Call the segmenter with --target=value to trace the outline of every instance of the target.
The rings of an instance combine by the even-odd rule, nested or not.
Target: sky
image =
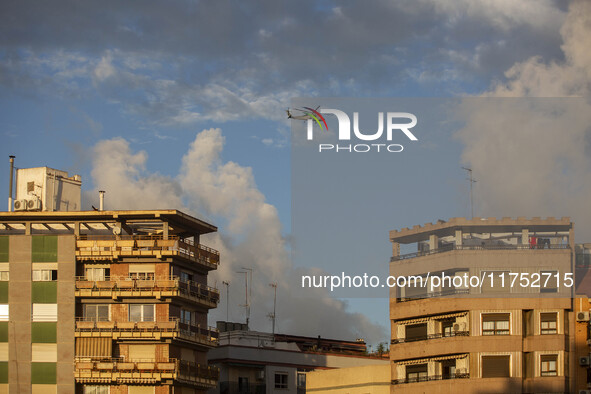
[[[320,290],[307,300],[290,297],[293,289],[286,278],[299,269],[290,262],[292,212],[290,124],[284,113],[294,97],[583,97],[583,101],[553,113],[558,132],[537,135],[535,122],[520,130],[524,114],[506,105],[501,109],[505,123],[483,127],[480,116],[491,116],[490,107],[464,114],[465,127],[425,142],[434,145],[434,151],[445,152],[445,172],[438,172],[442,158],[425,152],[424,160],[433,166],[438,193],[428,183],[414,185],[417,199],[389,228],[399,228],[470,213],[462,164],[472,167],[477,178],[475,208],[481,216],[573,216],[579,236],[591,239],[591,218],[586,205],[591,187],[591,134],[587,126],[591,72],[591,6],[589,1],[503,0],[301,1],[297,2],[178,1],[146,2],[8,1],[0,2],[0,157],[16,156],[16,167],[49,166],[82,175],[85,207],[96,204],[99,190],[105,189],[107,209],[176,207],[216,224],[221,231],[206,241],[223,253],[220,268],[209,280],[222,289],[222,303],[210,316],[210,323],[226,317],[224,280],[230,281],[230,320],[244,320],[241,267],[253,268],[252,327],[270,331],[271,282],[278,282],[278,331],[350,339],[362,336],[372,343],[388,340],[387,299],[332,299]],[[7,196],[8,168],[0,173],[0,195]],[[389,249],[386,232],[383,247]]]

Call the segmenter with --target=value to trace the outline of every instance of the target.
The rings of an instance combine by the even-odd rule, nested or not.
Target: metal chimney
[[[13,200],[13,184],[14,164],[14,160],[15,156],[11,155],[9,156],[10,166],[9,187],[8,208],[8,212],[12,212]]]
[[[104,209],[104,197],[105,191],[101,191],[103,190],[99,191],[99,211],[103,211]]]

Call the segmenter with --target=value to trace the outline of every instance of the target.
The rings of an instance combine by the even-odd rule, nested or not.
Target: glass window
[[[249,391],[249,379],[246,377],[239,377],[238,380],[238,392],[241,393],[248,393]]]
[[[32,273],[32,281],[57,281],[57,270],[53,270],[45,269],[43,270],[33,270]]]
[[[0,271],[0,281],[9,281],[9,271]]]
[[[192,315],[191,311],[181,309],[181,323],[187,324],[191,324],[192,322],[191,315]]]
[[[58,304],[33,303],[32,306],[32,322],[57,322]]]
[[[540,320],[541,334],[544,335],[553,334],[557,334],[557,313],[540,313]]]
[[[298,372],[297,375],[297,388],[300,389],[305,389],[306,387],[306,374],[303,372]]]
[[[129,304],[129,321],[135,322],[154,321],[154,315],[155,304]]]
[[[109,321],[109,304],[85,304],[84,307],[84,321]]]
[[[275,386],[273,386],[277,389],[287,389],[288,387],[288,374],[284,372],[278,372],[276,373],[275,374]]]
[[[182,271],[180,275],[180,280],[183,282],[188,282],[193,280],[193,275],[190,274],[186,272]]]
[[[144,280],[154,280],[155,276],[154,272],[132,272],[134,273],[129,273],[129,277],[133,279]]]
[[[492,313],[490,314],[482,314],[482,335],[510,335],[510,313]]]
[[[106,268],[87,268],[85,269],[86,275],[86,279],[90,281],[103,281],[107,279],[110,275],[110,269]]]
[[[0,304],[0,321],[9,321],[9,305],[5,304]]]
[[[428,368],[427,364],[406,365],[406,379],[408,383],[414,382],[425,381],[427,380]]]
[[[442,336],[447,337],[452,336],[453,334],[453,328],[454,320],[445,320],[441,322],[442,326]]]
[[[542,355],[541,358],[541,376],[557,376],[557,355]]]
[[[84,386],[83,394],[108,394],[109,392],[109,386],[105,385],[96,385],[94,386]]]

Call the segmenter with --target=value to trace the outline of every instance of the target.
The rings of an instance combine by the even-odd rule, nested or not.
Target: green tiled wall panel
[[[43,281],[41,282],[32,282],[31,293],[31,303],[57,303],[57,281]]]
[[[47,362],[32,362],[31,365],[31,384],[56,384],[57,368],[57,363]]]
[[[31,339],[32,343],[57,343],[57,322],[31,322]]]
[[[32,262],[57,262],[57,248],[58,240],[57,236],[32,236]]]

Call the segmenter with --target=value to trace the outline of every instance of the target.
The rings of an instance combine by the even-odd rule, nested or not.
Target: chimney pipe
[[[14,164],[14,160],[15,156],[11,155],[9,156],[10,166],[9,187],[8,208],[8,212],[12,212],[13,200],[13,184]]]
[[[104,209],[104,197],[105,191],[101,191],[103,190],[99,191],[99,211],[103,211]]]

